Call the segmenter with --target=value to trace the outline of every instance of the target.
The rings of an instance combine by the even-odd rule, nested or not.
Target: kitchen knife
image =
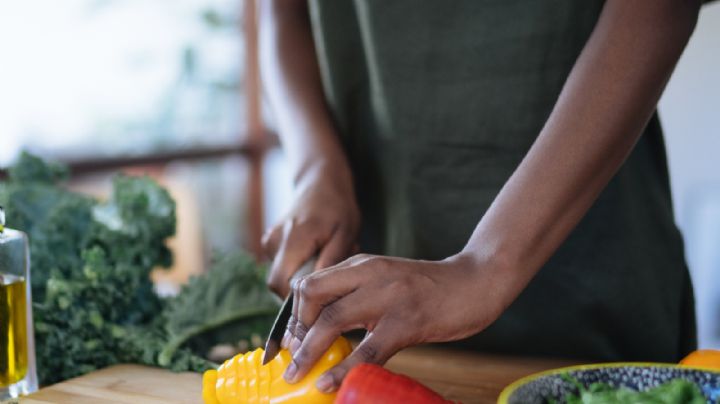
[[[292,287],[296,281],[305,275],[312,273],[316,264],[316,258],[312,258],[305,263],[290,279],[291,288],[289,293],[283,303],[276,319],[272,327],[266,343],[262,363],[264,365],[274,358],[278,353],[280,349],[280,344],[292,313],[293,299],[293,291]]]

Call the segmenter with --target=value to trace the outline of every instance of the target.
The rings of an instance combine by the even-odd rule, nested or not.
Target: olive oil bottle
[[[4,212],[0,206],[0,402],[29,394],[37,390],[38,385],[35,364],[35,353],[31,298],[30,277],[30,263],[27,236],[22,232],[4,227]]]
[[[16,276],[0,273],[0,387],[7,387],[23,379],[27,373],[28,361],[27,336],[26,283],[24,279]]]

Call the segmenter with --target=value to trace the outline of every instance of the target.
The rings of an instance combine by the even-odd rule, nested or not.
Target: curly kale
[[[170,252],[165,245],[165,240],[175,233],[175,204],[168,192],[148,177],[137,177],[117,176],[113,182],[113,191],[111,199],[106,203],[95,205],[92,210],[92,217],[95,223],[90,239],[90,243],[104,246],[112,262],[133,265],[151,270],[153,266],[168,266],[172,260]]]
[[[92,222],[91,211],[95,201],[86,196],[69,192],[55,185],[59,181],[65,178],[65,170],[56,165],[47,164],[35,156],[23,153],[17,164],[9,169],[9,181],[0,183],[0,203],[5,209],[10,226],[24,231],[29,235],[33,270],[31,279],[33,295],[37,302],[44,296],[46,284],[51,275],[63,278],[82,266],[82,254]]]
[[[215,365],[203,358],[212,344],[238,341],[252,334],[266,331],[278,307],[264,287],[264,269],[246,255],[240,253],[219,257],[208,273],[191,280],[175,298],[161,299],[155,294],[149,276],[152,268],[170,265],[172,257],[164,241],[175,233],[175,203],[166,191],[148,177],[119,176],[114,179],[112,196],[105,203],[68,190],[60,185],[67,173],[63,167],[45,162],[24,152],[18,163],[10,169],[8,181],[0,182],[0,205],[5,205],[9,226],[27,232],[31,243],[32,285],[38,369],[42,384],[53,383],[113,364],[131,362],[165,367],[177,371],[189,370],[202,371]]]
[[[206,355],[212,346],[216,344],[250,339],[252,335],[265,333],[270,327],[269,320],[277,313],[278,307],[274,298],[260,285],[264,285],[265,271],[263,267],[259,267],[249,256],[239,253],[217,257],[212,269],[204,276],[192,278],[188,284],[183,287],[179,295],[169,300],[164,313],[167,320],[164,325],[167,337],[167,343],[159,357],[160,366],[165,366],[172,362],[173,355],[178,347],[185,345],[191,346],[195,351]]]

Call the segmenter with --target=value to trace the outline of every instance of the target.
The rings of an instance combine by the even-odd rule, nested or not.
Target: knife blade
[[[293,299],[293,292],[292,287],[297,280],[306,275],[312,273],[316,264],[316,258],[312,258],[305,263],[290,279],[291,290],[282,304],[279,312],[274,322],[267,340],[262,360],[262,364],[264,365],[277,356],[280,350],[280,344],[292,313]]]

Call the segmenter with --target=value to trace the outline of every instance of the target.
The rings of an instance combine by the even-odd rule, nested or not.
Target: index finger
[[[295,340],[291,347],[298,347],[304,339],[305,335],[315,322],[323,309],[332,303],[349,294],[357,288],[367,276],[366,272],[353,268],[365,261],[362,257],[355,257],[323,271],[314,273],[305,277],[295,285],[294,292],[293,310],[294,322],[293,327],[288,330]]]

